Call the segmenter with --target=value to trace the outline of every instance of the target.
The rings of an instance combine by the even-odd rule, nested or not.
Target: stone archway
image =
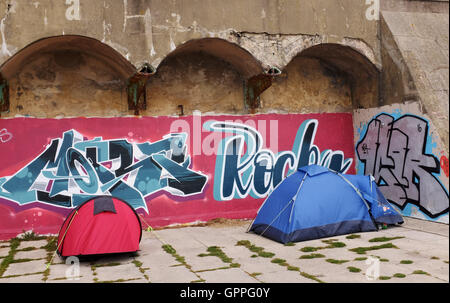
[[[73,35],[67,35],[44,38],[34,42],[27,46],[10,58],[1,66],[0,71],[4,78],[8,81],[9,89],[9,110],[1,115],[10,117],[21,115],[36,117],[104,116],[116,116],[128,114],[126,95],[126,89],[127,79],[136,72],[135,67],[116,51],[107,45],[95,39],[83,36]]]
[[[244,104],[243,89],[243,84],[246,79],[263,72],[261,65],[250,53],[235,44],[219,38],[204,38],[191,40],[179,46],[165,58],[158,66],[157,71],[149,80],[147,86],[147,109],[140,114],[151,115],[191,114],[195,110],[206,112],[240,114],[248,112]]]

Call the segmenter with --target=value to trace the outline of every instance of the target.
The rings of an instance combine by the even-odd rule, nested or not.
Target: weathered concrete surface
[[[418,12],[447,13],[449,12],[448,0],[422,0],[424,1],[416,0],[380,0],[380,6],[381,10],[386,11]]]
[[[381,34],[383,67],[382,88],[383,104],[389,104],[407,101],[420,101],[423,107],[423,111],[431,118],[444,144],[446,154],[448,154],[448,127],[449,105],[448,101],[449,95],[449,23],[448,14],[442,13],[396,12],[382,11],[381,16]]]
[[[9,73],[10,111],[0,113],[4,117],[27,116],[43,118],[55,118],[81,116],[88,117],[106,117],[131,115],[135,113],[128,108],[127,88],[129,68],[119,68],[112,63],[121,55],[109,53],[112,57],[97,55],[85,49],[76,49],[77,43],[93,43],[92,40],[66,36],[66,44],[61,41],[48,42],[55,47],[33,45],[39,51],[35,53],[28,49],[30,56],[22,54],[15,59],[19,61],[4,68]],[[237,114],[246,114],[250,110],[245,103],[243,85],[248,75],[245,64],[232,64],[219,56],[225,47],[231,47],[228,51],[233,58],[244,61],[246,55],[233,48],[228,43],[209,40],[197,42],[193,41],[188,46],[174,52],[161,63],[156,73],[149,77],[145,91],[146,109],[139,111],[139,115],[150,116],[175,115],[189,115],[198,110],[204,113]],[[376,67],[366,58],[349,47],[338,47],[334,45],[325,45],[320,47],[310,48],[294,58],[285,68],[282,76],[273,79],[272,84],[261,96],[261,105],[255,112],[285,112],[294,113],[349,112],[355,107],[375,107],[378,103],[378,79]],[[100,53],[108,50],[96,45]]]
[[[74,263],[55,258],[47,274],[45,260],[35,260],[27,262],[9,264],[5,272],[0,278],[0,283],[18,282],[63,283],[119,282],[140,283],[145,282],[162,283],[166,282],[247,283],[267,282],[272,283],[316,283],[320,281],[332,283],[340,282],[347,283],[436,283],[449,282],[449,249],[448,242],[449,232],[448,225],[410,218],[405,218],[405,224],[376,232],[360,233],[353,237],[347,235],[296,243],[292,246],[286,246],[251,233],[245,233],[250,221],[236,221],[232,224],[219,224],[203,227],[172,228],[153,232],[144,232],[139,253],[119,255],[81,261],[79,271],[72,271]],[[237,266],[233,266],[216,256],[198,256],[210,246],[217,246]],[[241,240],[246,240],[265,252],[272,252],[271,256],[263,257],[243,245],[237,245]],[[360,247],[370,247],[382,245],[390,242],[394,247],[367,251],[361,255],[351,250]],[[176,251],[176,255],[169,254],[162,248],[163,244],[171,246]],[[317,258],[300,258],[314,253],[323,255]],[[381,279],[374,280],[369,278],[376,271]],[[333,249],[329,243],[342,242]],[[350,272],[349,267],[352,267],[354,272]],[[214,258],[218,262],[210,262]]]
[[[286,77],[277,78],[269,89],[264,92],[261,96],[262,108],[258,111],[267,112],[273,111],[290,113],[295,112],[309,113],[332,112],[352,112],[352,105],[351,90],[349,81],[344,75],[337,73],[325,65],[317,59],[305,57],[296,57],[284,70]]]
[[[28,58],[26,65],[21,66],[20,70],[9,80],[10,90],[10,111],[1,115],[5,117],[13,117],[17,115],[37,117],[41,118],[50,117],[64,117],[79,116],[89,112],[89,116],[99,116],[103,117],[128,115],[126,88],[126,80],[113,69],[102,61],[94,57],[78,51],[62,50],[54,50],[46,53],[35,54],[33,58]]]
[[[278,63],[282,66],[288,63],[294,54],[284,57],[281,54],[265,51],[272,48],[280,51],[280,40],[276,35],[317,35],[325,42],[356,45],[359,40],[362,53],[366,47],[374,60],[378,58],[377,22],[366,18],[366,10],[370,7],[363,1],[346,0],[286,1],[280,3],[269,1],[242,1],[236,0],[221,2],[212,0],[192,1],[183,1],[117,0],[96,1],[76,0],[67,5],[65,1],[46,1],[32,2],[21,0],[7,0],[0,3],[0,15],[2,34],[0,38],[0,65],[11,56],[29,44],[44,37],[73,34],[91,37],[110,45],[137,67],[147,61],[156,67],[175,48],[192,39],[218,37],[234,42],[240,39],[235,37],[235,33],[255,33],[268,42],[262,49],[255,49],[250,40],[243,44],[260,61],[264,64]]]
[[[353,117],[356,151],[356,166],[358,174],[372,175],[386,199],[395,205],[401,208],[404,216],[409,216],[442,222],[448,224],[449,220],[448,210],[449,206],[448,191],[449,187],[448,158],[447,148],[440,138],[438,129],[431,118],[422,111],[422,104],[418,101],[413,102],[397,103],[376,108],[355,110]]]
[[[22,275],[39,273],[43,273],[45,271],[46,267],[45,259],[38,259],[40,260],[35,260],[27,262],[13,263],[8,266],[7,270],[3,273],[2,277],[4,277]]]

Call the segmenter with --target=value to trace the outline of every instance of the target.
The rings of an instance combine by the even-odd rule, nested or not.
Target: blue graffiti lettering
[[[191,161],[186,151],[187,133],[175,133],[167,135],[161,141],[133,144],[124,139],[104,140],[100,137],[89,140],[84,140],[82,135],[74,130],[64,132],[62,139],[54,139],[41,154],[11,177],[0,178],[0,197],[6,198],[21,205],[37,201],[69,208],[75,207],[93,196],[108,194],[125,200],[136,209],[141,208],[148,212],[145,197],[162,190],[178,196],[187,196],[203,192],[208,179],[204,174],[189,169]]]

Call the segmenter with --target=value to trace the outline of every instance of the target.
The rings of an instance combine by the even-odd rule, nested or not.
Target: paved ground
[[[47,265],[55,248],[53,237],[49,237],[27,240],[16,240],[0,242],[0,283],[61,283],[122,282],[135,283],[182,282],[259,283],[263,282],[282,283],[290,282],[297,283],[340,282],[347,283],[427,283],[449,282],[449,225],[407,218],[403,227],[395,227],[377,232],[362,233],[296,243],[292,245],[283,245],[251,233],[245,233],[250,221],[235,221],[231,224],[216,224],[200,227],[189,227],[166,229],[153,232],[144,231],[139,252],[131,255],[119,255],[79,261],[75,258],[62,259],[56,256],[47,270]]]

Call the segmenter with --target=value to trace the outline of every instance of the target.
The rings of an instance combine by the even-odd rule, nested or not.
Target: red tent
[[[62,257],[72,256],[132,252],[138,251],[142,233],[142,227],[138,216],[134,209],[126,202],[117,198],[108,196],[98,196],[83,203],[73,210],[65,220],[60,230],[58,238],[58,252]]]

